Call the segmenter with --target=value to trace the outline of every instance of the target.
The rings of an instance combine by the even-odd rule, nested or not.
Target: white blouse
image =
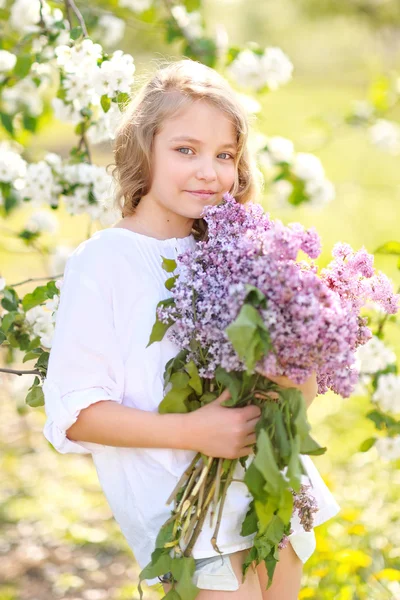
[[[102,489],[112,511],[140,567],[144,568],[150,560],[159,529],[170,515],[172,504],[167,506],[166,501],[182,473],[194,456],[195,452],[176,449],[144,448],[124,448],[68,440],[65,432],[77,419],[79,412],[93,403],[104,400],[112,400],[129,407],[156,412],[163,397],[163,375],[166,362],[177,354],[178,348],[166,338],[146,348],[154,321],[157,303],[170,295],[163,282],[170,276],[161,267],[162,257],[175,259],[179,253],[197,244],[192,236],[159,240],[121,228],[109,228],[96,233],[78,246],[68,260],[64,276],[46,379],[43,386],[47,419],[43,430],[45,438],[61,453],[91,453]],[[224,554],[251,547],[254,534],[243,538],[239,532],[251,498],[245,483],[233,482],[229,487],[218,537],[218,546]],[[338,513],[339,507],[309,457],[304,455],[303,459],[319,508],[313,523],[317,526]],[[316,544],[304,532],[297,518],[293,520],[291,542],[304,563],[312,553]],[[210,542],[213,531],[207,519],[193,550],[193,558],[198,559],[217,555]],[[243,480],[244,471],[239,462],[234,477]],[[159,582],[156,578],[146,581],[150,585]]]

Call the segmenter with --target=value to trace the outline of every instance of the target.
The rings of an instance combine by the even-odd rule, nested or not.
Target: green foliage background
[[[386,2],[380,12],[372,2],[363,2],[376,8],[361,10],[362,2],[315,2],[311,0],[263,0],[207,0],[205,10],[209,28],[222,21],[235,42],[257,41],[264,46],[278,45],[288,54],[295,66],[293,81],[278,91],[263,97],[257,125],[266,135],[282,135],[293,140],[297,151],[313,152],[321,158],[328,177],[336,184],[337,200],[319,212],[305,206],[278,212],[270,208],[267,191],[261,201],[274,217],[316,226],[325,244],[319,262],[322,267],[328,261],[333,244],[340,239],[357,248],[363,245],[371,252],[386,241],[398,239],[400,208],[399,157],[388,156],[369,144],[365,130],[343,126],[343,116],[349,112],[353,102],[377,92],[370,85],[395,69],[400,70],[400,46],[398,42],[400,17],[395,2]],[[0,567],[0,600],[71,598],[77,600],[124,600],[138,597],[136,590],[138,567],[112,516],[100,488],[89,456],[60,456],[49,446],[40,431],[44,423],[44,410],[24,408],[24,385],[3,376],[0,433],[2,483],[0,487],[0,546],[8,561]],[[400,539],[398,491],[400,465],[379,460],[374,449],[364,454],[358,452],[359,444],[375,431],[364,416],[369,402],[357,396],[345,401],[331,393],[316,399],[309,411],[315,437],[322,446],[328,446],[327,455],[313,459],[342,508],[340,515],[317,528],[317,550],[305,566],[301,599],[336,600],[389,600],[400,598]],[[142,24],[129,12],[123,49],[134,55],[139,79],[157,67],[154,59],[180,55],[180,45],[166,45],[163,31],[152,23]],[[45,275],[44,266],[37,256],[11,240],[0,247],[1,273],[10,284],[25,277]],[[74,135],[71,128],[49,121],[48,126],[32,140],[27,155],[39,160],[43,149],[67,155]],[[59,243],[76,244],[87,234],[87,220],[63,214]],[[375,263],[399,285],[400,279],[394,258],[377,255]],[[112,161],[109,146],[96,147],[93,159],[103,165]],[[400,354],[400,342],[397,330],[388,327],[386,341]],[[31,212],[28,208],[9,218],[4,226],[13,229]],[[7,544],[18,539],[20,553],[7,554]],[[103,10],[113,10],[117,3],[104,0],[95,6]],[[148,598],[158,597],[157,592],[148,591]],[[400,120],[399,110],[391,118]]]

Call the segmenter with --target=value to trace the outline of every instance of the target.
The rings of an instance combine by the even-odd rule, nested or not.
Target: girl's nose
[[[212,181],[216,179],[216,171],[212,161],[203,161],[203,163],[198,168],[197,174],[197,178],[203,180]]]

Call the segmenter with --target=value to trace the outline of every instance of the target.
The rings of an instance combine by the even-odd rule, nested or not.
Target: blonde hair
[[[232,89],[222,76],[212,69],[202,64],[189,59],[184,59],[159,68],[151,79],[142,86],[125,111],[117,130],[114,142],[114,163],[112,173],[116,183],[115,205],[124,217],[133,214],[142,197],[148,193],[151,186],[151,158],[154,137],[160,129],[164,120],[172,117],[182,109],[198,100],[205,100],[222,111],[231,119],[236,130],[237,144],[237,153],[235,158],[236,172],[234,185],[230,192],[240,204],[255,199],[259,190],[260,182],[255,164],[250,155],[247,145],[249,130],[248,116]],[[193,225],[193,234],[198,239],[205,239],[207,235],[207,225],[203,219],[196,219]]]

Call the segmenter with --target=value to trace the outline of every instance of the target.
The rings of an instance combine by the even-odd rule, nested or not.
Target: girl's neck
[[[118,227],[122,227],[141,234],[161,240],[173,238],[185,238],[191,234],[194,220],[172,212],[164,210],[155,203],[146,198],[146,202],[140,201],[133,214],[125,217],[114,226]]]

